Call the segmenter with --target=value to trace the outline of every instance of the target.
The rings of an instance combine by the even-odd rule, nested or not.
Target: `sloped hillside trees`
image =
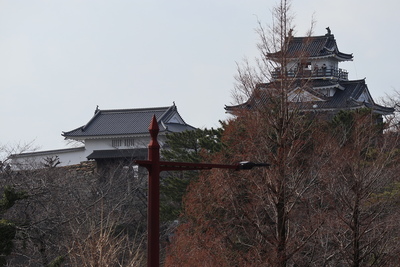
[[[298,113],[287,112],[286,120],[272,115],[277,114],[279,110],[267,105],[264,109],[243,112],[235,119],[229,122],[222,137],[223,149],[213,157],[216,163],[233,163],[246,159],[257,162],[267,162],[271,164],[270,169],[257,169],[246,172],[237,172],[222,170],[202,173],[197,181],[190,186],[188,194],[184,198],[184,211],[181,224],[169,249],[166,266],[362,266],[394,266],[399,259],[398,242],[399,196],[398,192],[400,155],[398,134],[384,132],[385,125],[377,125],[375,115],[369,110],[363,110],[341,113],[331,122],[312,120]]]
[[[17,191],[26,191],[26,198],[17,202],[4,213],[4,218],[13,222],[16,227],[13,250],[8,259],[9,266],[64,266],[61,264],[76,266],[107,266],[118,263],[122,266],[137,266],[143,263],[142,242],[146,227],[146,192],[145,175],[134,175],[121,166],[117,166],[107,173],[99,175],[95,172],[95,166],[89,163],[67,167],[52,167],[41,169],[21,171],[11,171],[0,175],[2,185],[9,184]]]
[[[388,193],[393,191],[398,183],[400,170],[398,163],[400,159],[399,137],[389,132],[382,133],[385,127],[390,125],[376,124],[376,116],[366,109],[349,112],[342,112],[330,123],[327,129],[328,133],[320,132],[328,146],[324,146],[325,150],[319,152],[320,157],[329,157],[329,166],[323,169],[322,175],[319,179],[320,184],[324,191],[324,197],[320,202],[330,208],[325,212],[326,223],[320,233],[321,251],[325,251],[325,256],[320,258],[325,260],[319,264],[326,266],[330,265],[335,266],[339,264],[347,266],[393,266],[398,262],[399,248],[396,244],[399,240],[399,233],[398,226],[392,223],[398,220],[398,205],[399,195]]]
[[[319,167],[312,165],[312,158],[304,159],[312,133],[303,132],[300,136],[296,136],[296,131],[287,134],[292,141],[290,147],[286,140],[282,147],[268,139],[276,134],[264,135],[265,128],[260,127],[261,117],[252,117],[252,119],[242,117],[228,124],[223,138],[226,148],[215,158],[215,162],[232,163],[247,159],[257,162],[268,162],[272,165],[270,169],[259,169],[246,172],[230,172],[223,170],[215,170],[210,173],[203,173],[197,182],[192,184],[186,197],[184,217],[187,221],[180,226],[167,259],[167,266],[191,266],[205,262],[205,266],[231,266],[236,264],[242,266],[283,266],[301,252],[307,243],[319,228],[321,221],[308,202],[301,200],[312,198],[307,196],[314,185],[314,180]],[[302,213],[297,212],[301,206]]]
[[[308,200],[314,197],[315,181],[324,163],[314,160],[312,150],[316,127],[307,116],[303,116],[287,99],[294,80],[286,76],[286,49],[285,42],[291,28],[290,4],[283,0],[274,11],[275,21],[269,36],[261,27],[259,32],[261,39],[260,49],[262,53],[258,72],[247,66],[239,70],[237,98],[253,96],[257,104],[250,110],[243,109],[237,112],[237,118],[229,122],[223,137],[224,148],[219,155],[215,157],[215,162],[231,163],[243,160],[271,163],[271,168],[243,172],[231,173],[220,170],[213,171],[211,175],[203,174],[198,182],[193,184],[185,200],[185,217],[188,221],[179,228],[175,244],[171,246],[170,254],[166,261],[170,266],[179,265],[186,266],[195,265],[205,261],[205,266],[285,266],[289,263],[294,264],[301,254],[310,253],[312,258],[314,252],[308,249],[308,243],[323,223],[323,219],[313,207],[313,202]],[[266,80],[276,68],[275,61],[281,66],[280,80],[271,81],[268,91],[258,92],[255,85]],[[281,57],[273,62],[267,59],[268,53],[282,50]]]
[[[292,89],[307,86],[307,78],[299,82],[287,76],[286,68],[288,58],[285,44],[292,28],[289,1],[281,1],[274,11],[275,20],[269,32],[260,27],[261,47],[262,54],[257,71],[249,65],[239,69],[236,98],[240,104],[243,99],[253,98],[251,110],[246,107],[236,110],[235,118],[228,121],[222,138],[223,148],[213,156],[213,162],[230,164],[244,160],[271,163],[270,169],[256,169],[246,172],[219,170],[202,173],[197,181],[190,185],[188,193],[184,198],[184,210],[181,221],[167,255],[166,266],[391,266],[396,262],[398,235],[395,221],[399,212],[395,209],[396,197],[392,190],[398,181],[399,165],[398,141],[396,135],[386,134],[385,125],[376,125],[376,117],[369,109],[341,114],[332,122],[320,120],[318,113],[301,111],[299,106],[289,100],[288,96]],[[268,90],[259,90],[256,85],[268,81]],[[271,63],[269,54],[276,51],[282,51]],[[279,70],[278,79],[269,79],[275,70]]]

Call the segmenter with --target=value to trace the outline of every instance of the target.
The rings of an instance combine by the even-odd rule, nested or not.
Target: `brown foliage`
[[[223,170],[216,170],[202,174],[198,181],[192,184],[186,197],[184,215],[168,253],[165,266],[339,266],[386,266],[394,263],[399,252],[396,244],[399,228],[392,223],[399,214],[393,206],[393,198],[375,196],[383,193],[397,181],[399,153],[395,145],[399,142],[391,135],[382,134],[374,122],[374,117],[368,110],[353,113],[354,118],[349,135],[341,136],[332,123],[312,121],[299,115],[293,115],[293,122],[287,125],[290,129],[280,130],[262,113],[253,112],[245,113],[227,125],[223,138],[226,148],[214,157],[214,162],[231,163],[246,159],[258,162],[268,162],[273,165],[268,169],[256,169],[246,172],[230,172]]]
[[[398,168],[399,155],[397,147],[400,142],[390,134],[382,134],[380,126],[375,124],[375,116],[368,110],[353,112],[350,134],[345,138],[338,134],[331,136],[325,134],[325,140],[329,142],[328,150],[331,168],[325,168],[320,180],[324,187],[325,203],[329,208],[325,215],[330,218],[322,232],[325,236],[320,239],[326,239],[325,248],[329,253],[329,262],[338,262],[352,266],[385,266],[393,264],[393,256],[399,253],[397,246],[393,246],[394,237],[398,235],[398,227],[394,227],[392,223],[393,217],[398,216],[397,211],[393,209],[393,198],[376,198],[375,196],[394,186],[398,180],[399,166]]]
[[[269,169],[255,169],[248,172],[229,172],[222,170],[216,170],[211,173],[203,173],[198,182],[192,184],[185,200],[185,217],[188,222],[180,227],[170,252],[170,256],[167,260],[167,265],[174,266],[176,258],[172,255],[177,256],[183,248],[187,251],[178,257],[187,266],[194,265],[206,255],[209,262],[207,266],[232,266],[240,262],[239,266],[255,266],[259,265],[276,266],[278,262],[287,261],[300,251],[306,242],[315,232],[321,223],[321,217],[315,214],[307,201],[303,201],[313,183],[313,177],[310,172],[317,169],[310,167],[312,160],[302,157],[307,153],[310,137],[306,130],[301,134],[294,129],[285,133],[288,139],[284,145],[277,143],[273,133],[265,134],[267,130],[260,121],[263,117],[248,113],[252,120],[243,115],[238,119],[230,122],[225,131],[224,141],[227,145],[225,150],[215,157],[215,162],[222,162],[231,163],[247,159],[257,162],[271,162],[273,166]],[[309,216],[304,216],[296,211],[297,207],[302,207],[302,212],[307,212]],[[281,255],[284,248],[284,259],[280,259]],[[283,153],[282,147],[286,148]],[[187,257],[182,255],[192,255]]]

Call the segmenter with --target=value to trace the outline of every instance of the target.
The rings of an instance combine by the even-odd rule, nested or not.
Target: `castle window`
[[[124,145],[127,147],[133,147],[134,145],[134,139],[125,139],[124,141]]]
[[[121,147],[122,145],[122,139],[113,139],[112,142],[112,147]]]

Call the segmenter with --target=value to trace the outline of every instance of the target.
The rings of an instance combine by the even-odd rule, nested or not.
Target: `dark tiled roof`
[[[148,134],[148,129],[152,116],[155,115],[159,124],[160,132],[167,131],[173,131],[179,129],[180,131],[193,129],[195,128],[185,123],[179,125],[179,127],[169,127],[169,120],[175,116],[177,116],[182,119],[179,114],[175,105],[168,107],[133,109],[107,110],[96,110],[95,114],[87,124],[71,131],[65,132],[62,135],[67,138],[97,136],[125,135]]]
[[[167,130],[170,132],[181,132],[187,130],[188,130],[188,126],[189,125],[185,125],[177,123],[166,123],[165,125]],[[194,130],[193,126],[192,128],[189,129],[190,130]]]
[[[337,88],[341,87],[337,80],[325,79],[314,79],[316,80],[311,80],[313,81],[309,83],[311,84],[313,88],[330,88],[337,87]]]
[[[321,109],[348,109],[360,107],[365,107],[370,108],[377,112],[385,114],[389,114],[394,112],[394,109],[392,108],[381,106],[375,103],[370,95],[367,85],[364,79],[360,80],[346,81],[339,81],[338,85],[344,89],[342,90],[336,90],[334,96],[327,98],[327,101],[309,102],[308,104],[310,109],[313,105],[317,105]],[[371,97],[371,102],[361,102],[356,100],[364,93],[366,93]]]
[[[352,60],[353,57],[352,54],[348,54],[340,52],[337,45],[333,34],[328,34],[323,36],[301,37],[288,37],[289,42],[287,50],[287,58],[308,58],[335,57],[341,60]],[[277,58],[281,56],[281,52],[277,52],[269,54],[270,58]]]
[[[95,150],[89,155],[87,157],[88,160],[95,159],[111,159],[109,158],[118,159],[123,159],[121,158],[130,159],[140,159],[142,160],[147,159],[148,149],[146,148],[141,148],[139,149],[133,149],[101,150]]]
[[[370,108],[379,113],[384,114],[389,114],[394,112],[394,108],[385,107],[378,105],[372,101],[371,103],[356,101],[364,92],[370,93],[364,79],[363,80],[343,81],[332,81],[316,80],[312,81],[307,85],[313,88],[328,87],[335,87],[339,88],[332,97],[324,97],[322,101],[297,102],[293,102],[290,104],[296,105],[298,109],[303,110],[343,110],[364,107]],[[240,105],[234,106],[226,106],[226,111],[232,111],[238,108],[251,108],[259,103],[268,101],[268,96],[267,91],[270,84],[263,84],[258,86],[257,93],[252,95],[252,97],[246,102]],[[308,92],[313,92],[311,88]],[[314,95],[318,96],[320,95],[314,93]]]

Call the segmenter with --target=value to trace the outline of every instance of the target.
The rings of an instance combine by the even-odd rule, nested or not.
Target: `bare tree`
[[[84,213],[85,219],[78,223],[70,223],[72,236],[68,245],[67,244],[69,262],[74,266],[140,266],[144,265],[144,248],[142,244],[143,234],[137,229],[132,229],[132,227],[126,227],[122,224],[123,218],[115,217],[115,212],[105,212],[104,204],[102,199],[101,204],[103,206],[100,214],[94,213]]]
[[[400,91],[395,89],[391,95],[385,95],[387,96],[380,101],[384,104],[384,105],[393,107],[395,108],[395,112],[394,113],[390,115],[385,117],[386,121],[388,125],[387,129],[390,131],[398,132],[400,129]]]
[[[398,213],[392,198],[384,196],[386,192],[390,192],[398,180],[399,169],[397,165],[399,158],[398,150],[399,144],[398,136],[394,135],[389,132],[382,134],[382,125],[375,125],[375,115],[369,110],[360,110],[356,112],[350,112],[349,123],[334,121],[333,131],[340,127],[349,127],[349,134],[337,134],[323,137],[330,145],[325,147],[324,153],[329,153],[329,161],[332,166],[326,169],[321,179],[321,183],[325,190],[325,204],[330,207],[326,215],[329,219],[322,233],[326,236],[322,239],[327,253],[322,264],[326,266],[336,266],[341,264],[348,266],[386,266],[394,264],[392,257],[399,254],[398,247],[394,245],[398,235],[398,226],[393,225],[392,220]]]
[[[229,122],[223,138],[225,150],[215,158],[215,162],[226,162],[230,163],[247,159],[258,162],[267,162],[271,164],[271,168],[267,170],[256,170],[249,173],[225,173],[217,170],[210,175],[204,174],[199,181],[192,186],[185,203],[186,209],[184,218],[188,218],[188,223],[181,227],[167,259],[167,265],[181,264],[186,266],[200,262],[206,257],[209,265],[229,266],[239,262],[241,266],[282,266],[293,265],[306,251],[307,245],[318,230],[323,221],[307,200],[316,184],[315,180],[324,164],[315,165],[312,156],[306,156],[311,152],[315,128],[308,116],[304,116],[288,97],[294,86],[304,87],[308,84],[307,78],[300,83],[289,76],[289,53],[287,45],[292,35],[292,20],[289,1],[281,1],[273,11],[274,19],[273,25],[267,30],[260,25],[258,32],[261,42],[259,46],[261,56],[256,68],[252,68],[247,62],[238,71],[238,82],[234,96],[238,102],[249,99],[250,109],[243,107],[234,111],[237,118]],[[308,56],[305,51],[296,55],[299,61]],[[185,249],[183,255],[178,255],[181,249]],[[260,89],[260,84],[268,88]],[[185,255],[192,255],[189,260]],[[195,251],[200,251],[195,257]]]
[[[43,266],[63,260],[67,264],[71,262],[81,260],[78,256],[78,250],[71,250],[72,244],[83,244],[84,241],[100,234],[102,240],[114,242],[107,253],[111,253],[125,264],[134,258],[141,255],[141,248],[140,244],[141,236],[145,234],[146,189],[144,175],[136,175],[122,166],[116,166],[106,173],[98,174],[94,164],[89,162],[74,166],[64,167],[56,167],[22,171],[13,171],[1,173],[2,184],[9,184],[19,190],[27,192],[28,197],[15,205],[4,214],[5,218],[12,220],[17,227],[14,250],[8,261],[14,266]],[[137,249],[139,254],[135,256],[133,249],[136,241],[132,237],[132,232],[137,233],[138,240]],[[106,244],[99,241],[98,246]],[[131,245],[131,250],[126,248]]]
[[[231,173],[220,170],[202,174],[197,182],[191,184],[184,203],[185,209],[174,240],[168,251],[166,266],[323,266],[384,266],[396,257],[395,237],[396,229],[389,220],[398,215],[389,211],[388,199],[376,196],[385,192],[396,180],[398,152],[396,135],[383,135],[382,125],[376,125],[376,116],[369,110],[361,110],[355,113],[348,112],[353,118],[349,124],[337,125],[326,120],[326,114],[313,112],[312,108],[305,108],[304,93],[313,90],[311,76],[313,70],[293,67],[308,61],[310,38],[305,38],[296,53],[288,49],[293,32],[289,1],[281,1],[273,11],[274,21],[271,27],[265,29],[260,23],[259,30],[261,56],[254,69],[248,61],[238,68],[237,85],[234,92],[234,99],[240,104],[230,110],[237,116],[228,122],[222,140],[224,145],[221,153],[214,154],[214,163],[231,163],[246,160],[271,163],[270,169]],[[311,35],[313,23],[308,34]]]

